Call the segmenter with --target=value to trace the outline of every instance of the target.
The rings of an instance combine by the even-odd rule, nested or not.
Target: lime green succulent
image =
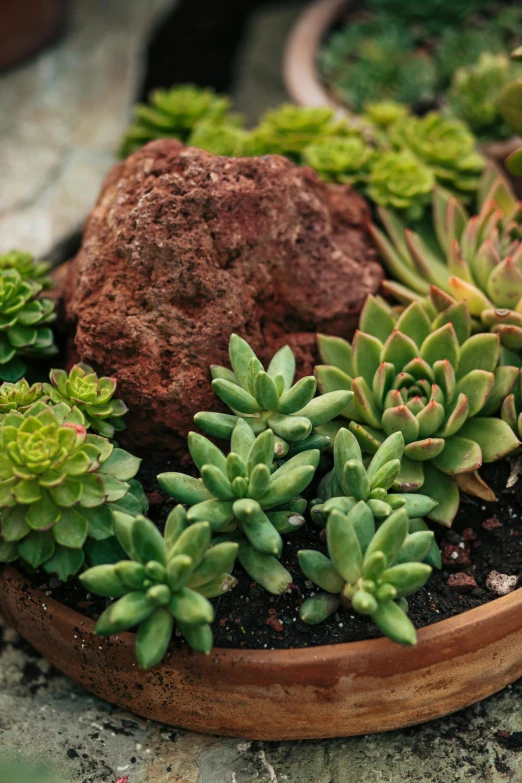
[[[219,96],[212,90],[184,83],[168,89],[156,89],[148,96],[149,104],[138,104],[134,111],[135,115],[134,122],[128,130],[122,145],[120,153],[124,158],[151,140],[173,137],[186,143],[197,124],[202,122],[218,124],[237,124],[241,121],[238,116],[230,113],[231,102],[227,97]]]
[[[52,265],[48,262],[35,260],[34,255],[23,251],[13,250],[4,254],[0,254],[0,270],[7,269],[14,269],[18,271],[23,280],[37,281],[46,289],[52,287],[52,282],[48,273]]]
[[[102,544],[113,536],[112,510],[143,511],[143,496],[128,483],[138,471],[140,460],[111,444],[107,439],[87,433],[81,412],[62,403],[57,405],[38,401],[22,413],[14,410],[4,414],[0,422],[0,562],[9,562],[20,559],[34,570],[42,566],[49,572],[56,572],[62,581],[79,571],[85,560],[85,550],[89,550],[88,538],[93,539],[90,547],[96,559],[96,544]]]
[[[343,137],[335,137],[311,144],[303,150],[303,163],[314,168],[324,180],[332,182],[353,184],[364,180],[368,177],[369,165],[374,155],[374,149],[359,136],[354,135]]]
[[[520,370],[516,378],[516,380],[511,390],[511,393],[507,395],[503,401],[500,414],[502,419],[511,427],[516,436],[522,440],[522,370]]]
[[[316,435],[313,429],[330,421],[346,407],[351,397],[349,392],[341,391],[315,398],[317,383],[313,375],[304,378],[293,384],[296,367],[295,357],[289,346],[284,346],[274,355],[266,372],[254,352],[245,340],[233,333],[229,345],[229,353],[232,370],[216,365],[211,366],[213,388],[218,397],[234,411],[233,415],[208,412],[198,412],[193,419],[202,430],[215,437],[229,439],[239,418],[243,419],[256,434],[270,428],[275,434],[275,457],[282,457],[291,452],[303,451],[307,448],[319,448],[323,450],[329,445],[329,441]]]
[[[240,541],[239,559],[246,571],[268,591],[277,594],[285,591],[291,582],[291,575],[277,562],[282,552],[282,533],[292,532],[304,523],[304,518],[295,511],[295,498],[310,484],[319,463],[320,453],[318,449],[310,449],[296,455],[271,473],[274,454],[274,434],[269,428],[256,437],[246,422],[239,418],[232,434],[231,451],[227,456],[210,441],[197,433],[190,432],[188,442],[190,452],[203,480],[180,473],[162,473],[157,478],[162,489],[177,500],[190,506],[186,517],[189,523],[208,521],[214,532],[231,534]]]
[[[271,154],[278,154],[285,155],[299,162],[299,157],[306,147],[313,143],[320,143],[332,137],[351,133],[346,121],[336,119],[332,109],[325,107],[301,107],[290,104],[284,104],[279,107],[264,114],[259,124],[252,132],[252,154],[258,155]]]
[[[394,101],[387,100],[365,103],[364,108],[363,118],[379,128],[387,128],[394,123],[406,117],[409,113],[409,108],[403,104]]]
[[[392,512],[376,531],[374,518],[365,501],[360,501],[346,515],[335,508],[330,512],[326,527],[327,544],[329,557],[315,550],[303,550],[299,552],[299,561],[305,576],[324,591],[314,595],[303,602],[300,611],[301,619],[310,624],[320,623],[338,609],[341,605],[360,614],[369,616],[381,631],[392,640],[401,644],[412,645],[416,643],[416,631],[408,617],[406,597],[416,592],[425,584],[431,573],[431,566],[419,561],[425,557],[431,545],[427,538],[420,544],[415,537],[423,534],[408,535],[408,515],[404,507]]]
[[[409,152],[404,151],[386,151],[378,153],[374,156],[367,183],[366,193],[374,202],[382,207],[389,207],[402,212],[410,219],[414,220],[421,217],[427,204],[429,204],[435,183],[435,178],[429,167],[425,165]]]
[[[465,124],[459,120],[446,117],[437,112],[431,112],[423,117],[409,115],[390,126],[389,137],[393,145],[398,149],[407,149],[421,161],[430,168],[439,183],[465,197],[472,196],[477,189],[481,172],[485,164],[485,160],[475,149],[476,139]]]
[[[50,377],[51,383],[44,383],[43,388],[53,402],[58,403],[62,402],[79,409],[84,415],[86,426],[91,427],[105,437],[112,438],[116,431],[121,431],[126,428],[122,417],[129,411],[123,400],[113,399],[117,384],[116,378],[108,377],[99,377],[88,364],[81,363],[74,366],[69,373],[61,369],[51,370]]]
[[[15,383],[5,382],[0,385],[0,416],[11,411],[16,411],[23,413],[37,401],[42,399],[47,400],[42,383],[36,383],[30,386],[26,379],[23,378]]]
[[[459,487],[453,479],[468,473],[466,488],[482,483],[476,473],[483,463],[495,461],[517,449],[519,442],[508,425],[495,415],[505,397],[511,392],[518,370],[513,366],[499,366],[500,342],[498,334],[471,334],[471,319],[464,301],[444,309],[431,321],[420,302],[414,302],[399,316],[384,300],[369,296],[361,314],[360,326],[351,345],[343,339],[318,335],[319,349],[324,365],[315,368],[320,389],[326,393],[336,389],[351,389],[355,396],[342,415],[351,420],[349,427],[366,453],[374,454],[385,438],[395,432],[401,432],[406,444],[400,472],[393,484],[398,490],[421,491],[439,503],[427,517],[450,526],[459,506]]]
[[[517,200],[508,180],[491,163],[482,175],[479,191],[479,215],[470,217],[458,199],[439,187],[434,191],[432,225],[415,232],[406,227],[406,223],[389,210],[378,210],[385,232],[374,225],[371,229],[385,265],[395,280],[385,280],[384,289],[404,303],[419,299],[425,303],[431,286],[435,286],[446,295],[442,302],[447,306],[456,301],[465,301],[473,318],[473,329],[498,333],[505,348],[519,351],[522,347],[522,206]]]
[[[99,595],[119,599],[105,610],[96,623],[95,633],[106,637],[137,626],[136,654],[139,667],[150,668],[160,662],[167,651],[175,624],[190,646],[197,651],[207,654],[211,652],[213,641],[210,625],[214,618],[214,609],[208,599],[219,596],[234,586],[237,581],[231,574],[238,547],[236,543],[224,542],[211,547],[211,526],[205,521],[188,526],[184,508],[178,505],[168,516],[163,537],[152,522],[143,516],[132,517],[125,514],[114,513],[116,534],[125,553],[131,558],[112,565],[99,565],[84,572],[79,578],[86,589]]]
[[[236,125],[228,124],[216,124],[211,121],[198,123],[192,132],[188,140],[187,145],[206,150],[215,155],[233,157],[249,156],[251,145],[251,136],[250,132]]]
[[[41,358],[53,355],[57,352],[52,331],[49,326],[55,319],[54,302],[49,299],[38,298],[43,286],[35,281],[24,279],[18,270],[11,268],[0,269],[0,380],[15,382],[22,377],[27,367],[22,357]]]

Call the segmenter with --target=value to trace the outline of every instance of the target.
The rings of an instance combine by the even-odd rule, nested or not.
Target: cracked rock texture
[[[38,256],[47,254],[80,228],[96,197],[103,178],[115,159],[120,141],[128,122],[131,107],[139,90],[142,67],[142,50],[148,40],[152,28],[166,10],[174,5],[174,0],[73,0],[71,19],[64,38],[36,58],[2,76],[0,80],[0,171],[0,253],[15,247],[28,250]]]
[[[66,783],[114,783],[115,779],[129,777],[128,783],[520,783],[522,779],[522,681],[473,707],[426,725],[380,735],[305,742],[251,742],[196,734],[171,728],[136,717],[94,697],[55,670],[9,628],[2,628],[0,620],[0,759],[12,754],[49,764]]]
[[[209,379],[210,364],[228,364],[227,352],[230,333],[239,332],[266,361],[286,341],[296,349],[301,372],[311,372],[315,356],[315,330],[351,337],[366,295],[377,291],[383,275],[367,230],[370,215],[367,203],[347,186],[326,185],[310,168],[299,168],[281,156],[233,159],[217,157],[174,140],[153,141],[111,171],[86,225],[82,247],[70,269],[65,298],[68,319],[76,326],[75,346],[81,358],[119,380],[119,392],[130,408],[126,443],[134,448],[153,446],[179,454],[185,451],[185,438],[196,412],[216,405]]]

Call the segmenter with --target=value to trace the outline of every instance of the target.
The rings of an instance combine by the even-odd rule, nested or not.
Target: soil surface
[[[482,468],[482,476],[494,489],[498,498],[498,503],[487,503],[463,494],[459,512],[451,530],[434,525],[435,533],[443,553],[442,571],[434,571],[425,587],[409,599],[410,617],[417,628],[448,618],[493,600],[499,596],[487,586],[488,577],[493,571],[510,576],[519,576],[522,562],[522,476],[510,489],[506,487],[513,466],[507,460]],[[318,626],[308,626],[299,619],[299,606],[316,588],[306,581],[298,566],[297,553],[302,548],[318,548],[325,552],[324,533],[309,521],[299,532],[286,536],[282,561],[295,578],[291,592],[275,597],[256,585],[237,563],[235,570],[239,585],[216,601],[216,619],[213,626],[215,647],[273,649],[311,646],[376,638],[382,635],[369,619],[342,609]],[[47,575],[35,574],[31,580],[50,596],[95,620],[110,601],[87,594],[76,580],[61,586]],[[150,498],[149,516],[162,529],[166,516],[176,502],[162,493],[154,478],[157,472],[177,469],[175,463],[162,459],[158,465],[146,460],[139,476]],[[463,594],[460,589],[471,589]]]

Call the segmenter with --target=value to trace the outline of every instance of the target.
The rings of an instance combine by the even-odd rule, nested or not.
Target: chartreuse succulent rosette
[[[209,654],[213,641],[210,625],[214,618],[214,609],[208,598],[220,596],[237,583],[231,574],[238,547],[235,542],[224,542],[211,547],[211,526],[206,520],[189,526],[184,508],[178,505],[168,516],[163,537],[152,522],[142,516],[133,517],[117,512],[115,516],[116,535],[125,553],[131,558],[112,565],[99,565],[84,572],[80,578],[83,585],[91,592],[118,600],[107,608],[97,621],[95,633],[108,637],[137,625],[136,650],[138,664],[145,669],[158,664],[166,653],[175,624],[193,650]]]
[[[431,194],[435,185],[435,179],[431,169],[407,150],[387,151],[376,154],[371,167],[367,183],[366,192],[370,199],[382,207],[388,207],[404,213],[411,219],[417,219],[421,217],[426,206],[430,202]]]
[[[19,559],[35,570],[42,566],[49,572],[55,572],[62,581],[77,573],[84,564],[86,553],[93,562],[115,550],[111,545],[114,536],[112,510],[121,509],[135,514],[146,509],[146,500],[139,484],[129,482],[138,471],[140,460],[123,450],[115,447],[105,438],[88,434],[80,411],[64,404],[52,405],[39,400],[23,412],[10,410],[0,419],[0,562],[9,562]]]
[[[316,170],[324,180],[343,184],[348,183],[353,184],[367,181],[372,160],[375,155],[375,149],[359,136],[336,136],[326,140],[313,143],[306,147],[303,152],[303,162]]]
[[[259,125],[252,131],[252,154],[282,154],[299,162],[301,153],[311,144],[317,144],[337,136],[351,135],[353,131],[344,119],[337,119],[333,110],[327,107],[301,107],[290,104],[283,104],[277,108],[266,112],[261,118]]]
[[[491,164],[483,174],[479,191],[479,213],[471,218],[458,200],[443,189],[436,189],[433,200],[432,225],[421,231],[413,231],[394,213],[381,209],[379,213],[385,232],[373,225],[372,232],[386,266],[395,279],[385,281],[385,289],[404,303],[419,299],[424,301],[433,285],[448,295],[445,301],[466,301],[473,318],[474,330],[491,331],[500,335],[502,342],[507,348],[519,351],[522,347],[522,205],[517,199],[507,179]]]
[[[36,260],[32,254],[23,251],[13,250],[4,254],[0,254],[0,270],[7,269],[15,269],[21,275],[22,279],[27,280],[37,281],[46,289],[51,287],[52,283],[51,279],[48,273],[51,268],[50,262]]]
[[[412,645],[416,643],[416,630],[406,614],[408,607],[406,597],[419,590],[426,582],[432,570],[430,566],[420,561],[426,556],[430,544],[427,540],[420,546],[412,540],[420,534],[408,535],[408,515],[404,507],[393,511],[376,531],[373,515],[365,501],[360,501],[346,515],[334,508],[330,513],[326,527],[327,548],[329,557],[315,550],[303,550],[299,552],[299,561],[305,576],[324,591],[314,595],[303,602],[300,611],[301,619],[313,625],[324,620],[342,605],[360,614],[369,616],[381,631],[392,640],[401,644]]]
[[[502,403],[501,412],[501,417],[512,429],[516,436],[522,440],[522,370],[520,370],[516,378],[516,380],[512,388],[511,393],[506,396]]]
[[[4,414],[10,411],[18,411],[23,413],[36,402],[40,400],[47,400],[48,398],[45,394],[42,383],[38,382],[30,385],[24,377],[15,383],[5,382],[0,385],[0,417]]]
[[[211,366],[213,379],[212,386],[218,397],[233,410],[233,415],[208,412],[198,412],[193,419],[202,430],[215,437],[229,439],[238,420],[243,419],[257,435],[268,428],[274,432],[275,456],[281,457],[311,448],[325,449],[329,444],[329,438],[312,432],[314,428],[330,421],[347,406],[352,396],[351,392],[345,390],[337,391],[315,398],[317,383],[313,375],[303,378],[294,384],[296,365],[295,358],[289,346],[284,346],[273,357],[266,371],[254,352],[245,340],[235,334],[230,337],[229,352],[232,370],[216,365]]]
[[[311,483],[319,462],[320,452],[316,449],[309,449],[294,456],[273,472],[274,434],[269,428],[256,437],[251,428],[240,418],[232,434],[231,451],[227,456],[205,437],[191,431],[188,440],[190,453],[201,475],[202,481],[182,473],[163,473],[158,476],[159,485],[170,495],[188,506],[187,519],[190,524],[208,520],[214,533],[230,535],[240,542],[239,558],[242,565],[252,578],[268,590],[276,594],[284,592],[292,581],[289,572],[277,561],[283,551],[281,534],[295,530],[305,522],[301,513],[307,505],[296,497]]]
[[[342,414],[352,421],[349,426],[366,453],[375,453],[385,437],[401,431],[406,445],[399,475],[395,479],[394,485],[398,490],[421,491],[439,503],[427,517],[450,526],[459,506],[459,489],[454,479],[464,474],[466,490],[487,496],[488,490],[476,473],[482,463],[498,460],[518,447],[519,442],[506,422],[494,415],[516,381],[517,367],[499,365],[500,343],[498,334],[478,334],[470,336],[471,318],[464,302],[448,307],[432,323],[419,302],[413,303],[400,316],[381,299],[369,296],[361,315],[360,326],[351,345],[343,339],[318,335],[319,350],[325,364],[316,368],[319,386],[324,392],[344,388],[354,391],[354,399]]]
[[[69,373],[61,369],[53,369],[50,373],[50,383],[45,383],[43,387],[44,391],[54,403],[63,402],[80,410],[85,417],[86,425],[91,427],[105,437],[112,438],[116,431],[123,431],[126,427],[122,417],[127,413],[128,409],[124,402],[119,399],[113,399],[117,385],[116,379],[111,377],[99,377],[88,364],[81,363],[74,366]]]
[[[49,326],[55,319],[54,303],[51,299],[39,298],[43,283],[24,277],[16,268],[7,267],[2,268],[0,263],[0,380],[14,382],[20,379],[26,370],[25,357],[42,358],[54,355],[57,351],[52,330]]]
[[[429,564],[439,568],[441,564],[440,551],[431,532],[422,517],[434,510],[437,504],[431,497],[417,493],[391,491],[400,473],[405,444],[402,432],[396,432],[385,439],[371,459],[364,459],[357,438],[348,430],[342,427],[336,436],[334,446],[334,468],[324,476],[319,485],[320,498],[312,504],[311,515],[314,522],[324,526],[331,511],[335,509],[347,515],[360,501],[364,502],[375,521],[373,529],[398,508],[404,508],[408,514],[409,522],[408,549],[422,555],[417,558],[423,560],[423,552]]]

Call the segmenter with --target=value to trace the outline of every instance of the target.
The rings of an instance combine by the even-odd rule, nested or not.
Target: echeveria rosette
[[[194,418],[195,423],[204,431],[215,437],[229,439],[238,420],[243,418],[257,435],[269,427],[275,434],[275,456],[280,457],[310,448],[326,449],[329,444],[328,438],[314,434],[313,429],[330,421],[347,406],[352,396],[350,392],[341,391],[315,398],[317,383],[313,375],[303,378],[294,384],[296,365],[295,357],[289,346],[284,346],[273,357],[266,371],[254,352],[245,340],[233,333],[228,347],[232,370],[216,365],[211,366],[213,379],[212,386],[218,397],[233,410],[234,415],[200,411]]]
[[[44,392],[56,403],[62,402],[79,409],[85,417],[86,425],[91,427],[105,437],[112,438],[116,431],[122,431],[127,428],[122,418],[129,409],[121,399],[113,399],[117,386],[117,379],[110,377],[99,377],[88,364],[81,363],[74,366],[69,373],[61,369],[53,369],[50,373],[51,383],[44,383]]]
[[[168,516],[163,537],[151,521],[140,515],[135,518],[121,513],[115,513],[115,528],[119,543],[130,559],[111,565],[103,564],[84,571],[80,579],[87,590],[102,596],[119,599],[103,612],[96,624],[95,633],[106,637],[137,626],[136,643],[136,655],[139,666],[149,668],[159,663],[167,651],[175,624],[192,649],[206,654],[210,653],[213,642],[210,625],[214,618],[214,610],[208,598],[218,597],[235,585],[237,580],[231,574],[238,547],[235,542],[224,542],[211,547],[211,528],[208,522],[201,522],[188,526],[185,509],[178,505]]]
[[[409,114],[409,108],[403,104],[391,100],[387,101],[382,101],[365,103],[363,118],[378,128],[387,128],[391,125]]]
[[[5,414],[0,421],[0,561],[13,561],[19,558],[35,570],[42,566],[49,572],[56,572],[62,581],[78,572],[85,560],[85,549],[90,545],[96,558],[96,544],[102,544],[113,536],[112,509],[122,509],[135,513],[143,510],[143,497],[127,482],[134,477],[141,461],[111,444],[107,439],[87,433],[81,412],[64,404],[52,405],[39,400],[24,413],[12,411]]]
[[[268,111],[263,115],[259,124],[252,132],[252,154],[258,155],[271,154],[282,154],[299,162],[301,153],[311,144],[319,143],[334,136],[349,134],[353,132],[345,120],[336,119],[334,111],[327,107],[302,107],[289,104],[284,104],[276,109]]]
[[[427,204],[429,204],[435,181],[432,171],[413,155],[407,151],[386,151],[375,154],[366,186],[366,193],[374,202],[382,207],[388,207],[403,212],[410,219],[416,220],[421,217]]]
[[[374,154],[374,149],[359,136],[335,137],[309,145],[303,152],[303,163],[310,166],[316,170],[324,180],[344,184],[348,183],[352,184],[363,181],[367,178],[371,160]]]
[[[18,270],[14,268],[0,269],[0,380],[15,382],[23,376],[27,366],[21,357],[41,358],[53,355],[57,352],[52,331],[49,326],[55,319],[54,302],[48,299],[38,297],[42,289],[42,284],[33,280],[24,279]]]
[[[405,442],[401,472],[395,480],[396,489],[421,490],[439,504],[427,517],[450,526],[459,506],[459,490],[454,478],[464,474],[472,474],[476,486],[481,482],[476,472],[484,462],[493,462],[508,454],[520,444],[508,425],[494,414],[515,383],[517,367],[499,366],[500,342],[497,334],[477,334],[470,337],[471,321],[465,303],[459,303],[441,313],[432,323],[420,303],[412,303],[400,316],[380,298],[368,297],[352,344],[339,338],[318,335],[319,350],[325,364],[315,369],[321,391],[346,388],[354,392],[353,401],[343,415],[352,420],[349,426],[366,453],[375,453],[385,437],[395,432],[402,432]],[[468,475],[465,488],[469,491],[473,483]]]
[[[5,382],[0,385],[0,417],[5,414],[11,411],[18,411],[22,414],[37,401],[48,399],[43,388],[43,384],[38,382],[30,385],[24,377],[15,383]]]
[[[426,554],[426,560],[430,565],[441,568],[441,555],[433,534],[421,518],[436,508],[437,502],[425,495],[406,491],[400,493],[392,491],[395,480],[399,477],[404,451],[404,438],[401,432],[395,432],[386,438],[370,460],[364,458],[356,437],[347,429],[341,428],[337,434],[334,445],[334,468],[324,476],[319,485],[320,502],[315,502],[311,509],[311,517],[316,524],[325,525],[333,508],[347,515],[360,501],[364,502],[374,519],[373,529],[399,508],[404,508],[408,514],[409,526],[408,546],[410,550]]]
[[[232,434],[231,451],[227,456],[205,437],[193,432],[188,435],[189,450],[203,480],[180,473],[163,473],[158,476],[159,485],[175,499],[190,506],[186,515],[189,523],[208,521],[214,533],[231,534],[240,541],[239,560],[252,578],[268,590],[276,594],[284,592],[292,581],[291,576],[278,561],[282,551],[281,533],[293,532],[304,523],[304,517],[295,511],[294,500],[310,484],[319,463],[320,453],[318,449],[310,449],[294,456],[273,472],[274,434],[269,428],[256,437],[251,428],[240,418]]]
[[[519,351],[522,347],[522,204],[517,199],[509,182],[494,165],[488,165],[482,176],[479,191],[479,213],[471,218],[458,199],[439,187],[434,192],[431,226],[413,232],[400,217],[388,210],[378,210],[384,230],[372,225],[372,234],[380,250],[383,262],[394,279],[385,281],[384,289],[405,304],[418,299],[426,305],[428,312],[434,312],[427,298],[433,285],[446,294],[442,306],[465,300],[474,320],[473,330],[491,331],[500,335],[502,343],[506,348]]]
[[[213,122],[201,122],[196,125],[189,138],[188,145],[199,148],[220,156],[236,157],[249,156],[251,147],[251,136],[250,132],[241,127],[231,124],[216,124]]]
[[[391,126],[389,130],[389,136],[392,143],[397,149],[407,149],[432,170],[437,180],[446,187],[456,191],[463,196],[472,196],[478,188],[480,175],[486,161],[475,149],[476,139],[466,125],[459,120],[446,117],[437,112],[431,112],[422,117],[408,115]]]
[[[51,268],[50,262],[36,260],[32,254],[24,251],[12,250],[8,252],[0,255],[0,270],[5,269],[13,269],[17,270],[23,279],[35,281],[41,284],[44,289],[48,289],[52,286],[52,282],[48,273]]]
[[[231,101],[226,97],[217,95],[213,90],[188,84],[183,84],[167,89],[157,89],[151,92],[148,98],[148,104],[139,104],[134,108],[135,119],[127,132],[120,151],[121,156],[125,157],[152,140],[173,137],[187,143],[191,133],[197,124],[202,122],[218,124],[238,124],[240,118],[230,113]]]
[[[404,507],[393,511],[376,531],[374,517],[365,502],[360,500],[346,515],[336,509],[330,512],[326,527],[326,536],[329,557],[315,550],[303,550],[299,552],[299,561],[304,575],[325,592],[316,594],[304,601],[300,610],[300,618],[311,625],[321,622],[338,609],[340,605],[360,614],[369,616],[381,631],[392,640],[401,644],[412,645],[416,643],[416,630],[406,614],[408,607],[406,597],[416,592],[425,584],[432,570],[430,566],[423,562],[431,545],[427,536],[420,547],[414,535],[408,535],[409,519]]]

